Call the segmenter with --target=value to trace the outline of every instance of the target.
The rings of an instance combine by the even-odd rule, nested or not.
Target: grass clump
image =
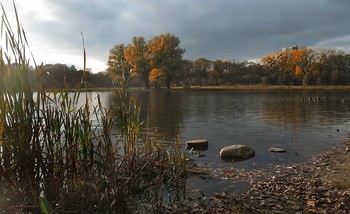
[[[3,7],[2,25],[1,32],[3,44],[0,51],[0,211],[15,213],[50,213],[54,212],[61,213],[111,213],[130,212],[134,209],[143,209],[149,212],[157,212],[161,210],[163,190],[173,187],[179,187],[185,170],[185,158],[180,149],[180,137],[176,141],[165,144],[158,142],[147,134],[141,136],[139,129],[142,124],[139,119],[140,107],[136,102],[128,97],[127,82],[121,78],[121,88],[115,90],[115,103],[109,108],[104,107],[97,95],[97,105],[91,105],[91,97],[85,92],[85,97],[81,96],[84,92],[84,88],[74,92],[69,92],[69,88],[60,91],[54,90],[49,93],[42,89],[41,84],[42,69],[35,62],[32,56],[36,68],[32,69],[27,58],[28,44],[24,31],[20,25],[15,5],[14,6],[17,24],[15,33],[12,29]],[[120,135],[112,135],[113,128],[116,123],[119,128]],[[131,203],[136,200],[140,200],[144,196],[142,203]],[[84,47],[84,68],[86,62]]]

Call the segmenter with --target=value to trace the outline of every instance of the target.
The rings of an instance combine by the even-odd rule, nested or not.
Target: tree
[[[204,58],[199,58],[194,61],[193,67],[194,75],[194,79],[193,77],[194,84],[202,86],[203,85],[207,83],[208,77],[209,72],[212,64],[211,61]]]
[[[210,73],[210,78],[213,85],[218,85],[223,84],[223,82],[224,74],[228,72],[230,62],[219,60],[215,60],[213,64],[213,68],[211,69],[209,75]]]
[[[111,78],[114,84],[119,81],[123,79],[124,79],[125,82],[129,82],[129,81],[131,77],[131,67],[124,55],[125,46],[123,44],[119,44],[109,51],[109,56],[107,64],[108,65],[107,72],[107,73]]]
[[[317,79],[318,84],[330,84],[334,85],[339,84],[345,84],[346,82],[346,75],[349,71],[349,56],[342,51],[332,50],[326,50],[321,52],[319,60],[318,70],[319,70],[318,74]]]
[[[266,73],[262,66],[259,63],[245,61],[241,62],[232,64],[232,66],[231,70],[229,74],[233,73],[239,76],[238,79],[236,76],[234,84],[253,84],[266,83],[267,79],[266,78]]]
[[[302,76],[308,72],[309,65],[308,60],[308,50],[304,48],[305,49],[296,49],[288,50],[270,54],[262,58],[262,62],[265,64],[266,68],[273,72],[279,72],[279,83],[284,84],[301,84],[302,80]]]
[[[183,60],[183,63],[182,67],[179,71],[175,80],[176,85],[189,86],[190,86],[192,82],[191,79],[193,76],[193,61],[189,60]]]
[[[319,52],[313,49],[307,49],[306,58],[304,61],[306,63],[302,65],[303,69],[302,70],[303,74],[302,81],[303,85],[308,85],[317,83],[316,82],[314,76],[315,76],[314,74],[317,67],[317,63],[319,56]]]
[[[162,80],[163,74],[162,76],[162,71],[156,68],[154,68],[150,73],[149,80],[153,85],[154,83],[154,87],[157,88],[158,88],[159,84]]]
[[[126,48],[124,52],[125,56],[125,58],[130,65],[131,65],[133,72],[136,72],[144,83],[146,88],[149,88],[149,81],[150,67],[149,62],[147,58],[147,44],[144,38],[142,37],[133,37],[132,44],[128,45]]]
[[[160,36],[156,36],[148,42],[148,47],[146,55],[150,63],[152,69],[159,69],[163,74],[165,81],[165,86],[170,89],[171,83],[176,76],[182,64],[182,58],[184,50],[180,48],[180,42],[179,38],[171,34],[161,34]]]

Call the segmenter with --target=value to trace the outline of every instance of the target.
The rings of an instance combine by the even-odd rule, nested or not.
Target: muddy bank
[[[259,170],[253,171],[240,171],[233,169],[221,169],[213,172],[212,177],[217,180],[222,179],[228,179],[231,184],[239,184],[239,182],[249,183],[249,187],[246,192],[239,194],[232,191],[229,187],[225,190],[214,194],[210,196],[205,195],[202,190],[193,191],[189,193],[184,204],[180,205],[175,204],[167,208],[170,213],[181,208],[186,213],[350,213],[350,141],[320,155],[316,158],[307,163],[288,166],[276,166],[273,172],[268,172]]]

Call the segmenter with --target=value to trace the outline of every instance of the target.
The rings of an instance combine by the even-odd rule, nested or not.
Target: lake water
[[[240,168],[249,169],[254,168],[264,168],[276,165],[300,163],[309,160],[324,151],[340,144],[348,135],[347,133],[350,129],[350,91],[346,90],[169,90],[149,90],[145,91],[131,91],[130,96],[135,98],[142,104],[142,112],[141,116],[145,121],[149,115],[149,127],[157,131],[158,138],[163,140],[174,140],[181,129],[182,143],[185,148],[185,141],[196,139],[205,139],[209,141],[209,149],[199,155],[190,155],[197,165],[212,168],[234,166]],[[225,162],[220,159],[219,152],[221,148],[233,144],[245,144],[255,149],[256,153],[254,158],[237,163]],[[99,92],[102,101],[107,107],[112,101],[113,95],[109,92]],[[286,149],[287,153],[272,153],[267,150],[272,147],[278,147]],[[315,100],[314,96],[320,98]]]

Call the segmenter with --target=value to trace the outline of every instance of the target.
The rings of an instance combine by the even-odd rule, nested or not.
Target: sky
[[[203,57],[210,60],[229,60],[240,61],[257,59],[266,55],[297,44],[312,48],[336,49],[350,52],[350,1],[346,0],[219,0],[53,0],[16,0],[15,3],[18,11],[21,24],[25,31],[32,52],[37,63],[51,64],[60,63],[74,66],[79,69],[83,67],[83,55],[82,32],[84,37],[87,59],[87,67],[95,73],[105,70],[109,52],[115,45],[122,44],[126,45],[131,43],[134,36],[143,36],[147,41],[160,34],[171,33],[180,38],[180,47],[185,49],[184,59],[194,60]],[[4,7],[9,18],[14,20],[12,0],[0,0]]]

